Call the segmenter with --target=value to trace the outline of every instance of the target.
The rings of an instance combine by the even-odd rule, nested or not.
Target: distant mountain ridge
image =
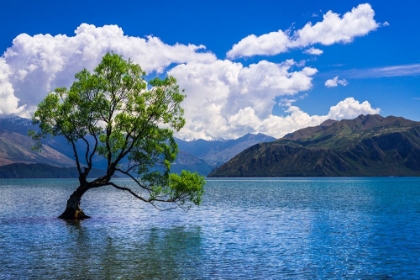
[[[379,115],[361,115],[355,119],[337,121],[329,120],[320,125],[299,130],[271,143],[257,144],[245,150],[217,169],[211,172],[209,176],[292,176],[420,176],[420,123],[399,117],[390,116],[385,118]]]
[[[0,166],[18,162],[23,163],[41,163],[48,164],[53,166],[66,167],[74,166],[74,160],[47,145],[42,147],[41,151],[35,151],[31,149],[34,143],[30,138],[19,133],[6,131],[2,129],[0,132]]]
[[[60,167],[39,163],[32,164],[18,163],[15,163],[3,166],[0,166],[0,178],[78,178],[79,174],[76,167]],[[104,175],[104,171],[93,169],[90,173],[90,177],[98,177]]]
[[[41,152],[31,150],[34,143],[28,136],[28,129],[37,130],[38,128],[32,124],[31,120],[18,117],[12,117],[14,118],[0,119],[0,166],[20,163],[29,164],[25,170],[21,165],[18,170],[15,165],[8,167],[17,170],[26,174],[31,170],[35,170],[31,164],[45,164],[56,167],[66,168],[75,166],[74,157],[74,152],[64,137],[56,137],[44,139]],[[187,141],[176,139],[180,149],[177,159],[172,165],[172,172],[178,173],[184,169],[204,175],[207,175],[216,166],[225,162],[235,155],[248,147],[260,142],[276,140],[275,138],[261,134],[256,135],[248,134],[240,138],[233,140],[214,140],[210,141],[202,140]],[[94,164],[96,168],[101,169],[106,168],[106,160],[99,156],[94,158]],[[83,164],[83,154],[79,152],[79,157]],[[67,169],[63,174],[70,174]],[[76,143],[77,146],[83,143]],[[39,167],[42,171],[44,167]],[[59,174],[58,171],[53,174]]]
[[[240,152],[253,145],[264,142],[270,142],[276,140],[276,138],[262,134],[247,134],[237,139],[229,140],[208,140],[198,139],[200,140],[187,141],[179,139],[176,139],[179,149],[187,152],[207,162],[211,166],[217,166],[225,162],[226,162]]]

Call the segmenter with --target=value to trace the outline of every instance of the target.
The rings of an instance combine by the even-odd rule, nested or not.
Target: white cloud
[[[372,108],[369,102],[365,101],[361,103],[351,97],[339,102],[337,105],[331,107],[329,111],[326,115],[310,115],[299,108],[295,106],[291,106],[285,110],[288,116],[279,116],[270,114],[264,118],[259,117],[257,112],[253,108],[249,107],[241,108],[236,114],[231,115],[224,119],[224,125],[220,127],[220,132],[209,136],[204,133],[200,138],[204,138],[211,139],[212,137],[229,138],[235,138],[243,135],[246,133],[262,133],[279,138],[287,134],[295,131],[299,129],[318,125],[328,119],[338,120],[355,118],[361,114],[376,114],[380,113],[380,108]],[[187,134],[191,137],[185,137],[193,140],[192,134]],[[186,136],[186,134],[180,134],[181,137]],[[214,122],[218,121],[217,117]]]
[[[316,48],[312,47],[304,51],[304,53],[314,55],[320,55],[324,52],[320,49],[318,49]]]
[[[295,46],[306,46],[318,43],[325,45],[330,45],[336,43],[347,43],[352,41],[356,37],[366,35],[371,31],[376,29],[379,25],[374,19],[375,12],[369,4],[360,4],[359,6],[344,14],[343,17],[336,13],[329,11],[323,16],[323,21],[312,25],[312,23],[307,23],[303,28],[299,30],[293,35],[294,39],[293,44]]]
[[[288,49],[290,44],[289,35],[281,30],[277,31],[266,34],[260,36],[250,35],[241,40],[241,41],[233,46],[231,50],[227,52],[227,57],[230,58],[247,57],[257,55],[274,55],[280,53],[286,52]]]
[[[310,21],[301,29],[295,31],[290,37],[289,32],[280,30],[259,36],[254,35],[250,35],[240,41],[231,48],[227,53],[227,57],[232,59],[235,58],[246,57],[258,55],[274,55],[285,52],[292,48],[299,48],[317,44],[330,45],[336,43],[349,43],[356,37],[363,36],[378,28],[379,24],[374,19],[375,12],[369,4],[361,4],[344,14],[341,18],[339,14],[329,11],[323,16],[323,20],[313,25]]]
[[[297,129],[312,125],[317,125],[328,118],[340,118],[361,113],[380,112],[374,109],[366,102],[360,103],[353,99],[346,99],[331,108],[327,115],[310,115],[293,105],[294,100],[298,99],[300,94],[312,88],[312,79],[317,72],[316,68],[306,67],[304,63],[288,60],[278,64],[263,60],[247,66],[227,60],[218,60],[211,52],[203,52],[204,46],[175,44],[167,45],[158,38],[150,36],[146,38],[131,37],[124,35],[122,29],[114,25],[96,27],[92,25],[82,24],[77,29],[74,36],[58,35],[39,35],[31,36],[22,34],[15,38],[12,45],[0,59],[0,97],[3,101],[0,105],[0,116],[17,115],[28,117],[49,91],[62,86],[70,86],[74,79],[74,74],[84,68],[91,70],[96,66],[106,52],[113,51],[139,64],[148,72],[155,71],[160,73],[175,65],[168,73],[176,77],[181,88],[186,90],[187,97],[183,104],[187,124],[177,136],[188,139],[235,138],[248,133],[264,133],[278,137]],[[286,117],[273,115],[272,111],[279,96],[283,107],[286,107]],[[337,76],[336,84],[343,84],[346,80],[339,80]],[[260,48],[265,48],[263,43]]]
[[[168,45],[162,42],[159,38],[151,36],[144,38],[126,36],[121,28],[115,25],[106,25],[102,27],[95,27],[94,25],[82,24],[76,29],[74,36],[58,35],[54,36],[41,34],[33,36],[22,34],[13,39],[13,44],[2,56],[2,62],[3,75],[0,84],[3,94],[8,96],[8,109],[0,109],[5,113],[14,113],[23,114],[22,106],[26,105],[26,112],[33,112],[36,106],[48,92],[57,87],[70,86],[74,78],[74,74],[84,68],[91,70],[98,64],[105,53],[111,51],[122,55],[141,65],[143,69],[149,72],[155,71],[159,73],[163,72],[165,68],[174,63],[198,62],[205,63],[210,63],[217,60],[213,53],[201,51],[206,48],[202,46],[177,44],[173,45]]]
[[[351,78],[358,79],[374,78],[389,77],[412,76],[420,76],[420,64],[407,64],[405,65],[396,65],[383,67],[363,69],[346,70],[340,71],[335,72],[347,76]]]
[[[347,80],[343,79],[340,80],[338,76],[337,76],[332,79],[329,79],[325,82],[325,86],[328,87],[337,87],[339,85],[343,86],[347,86],[348,84]]]
[[[218,60],[211,64],[191,63],[176,66],[168,73],[177,78],[179,85],[186,90],[187,97],[184,101],[185,116],[187,120],[186,126],[178,133],[178,137],[186,139],[206,139],[221,138],[230,139],[239,137],[247,133],[263,133],[277,137],[281,137],[300,128],[318,125],[329,118],[338,119],[355,117],[361,114],[379,113],[380,109],[374,109],[367,101],[360,103],[352,98],[348,98],[331,107],[330,111],[325,115],[310,115],[291,104],[296,100],[289,97],[312,88],[312,77],[316,74],[316,69],[306,67],[298,71],[290,71],[296,63],[292,60],[281,64],[276,64],[264,61],[246,67],[239,63],[235,63],[228,60]],[[281,105],[286,107],[287,116],[279,116],[271,114],[275,104],[275,98],[281,96]]]
[[[282,98],[279,103],[278,105],[282,107],[291,107],[294,102],[296,102],[296,99],[288,98]]]
[[[10,81],[10,76],[12,72],[9,66],[6,62],[4,58],[0,58],[0,98],[1,102],[0,103],[0,115],[6,116],[11,115],[21,114],[25,115],[24,112],[25,106],[18,106],[19,100],[14,94],[14,89],[12,84]]]
[[[235,63],[228,60],[218,60],[211,64],[191,63],[179,65],[170,70],[169,74],[176,78],[181,88],[185,89],[187,97],[184,101],[185,115],[188,122],[180,133],[180,137],[190,139],[204,138],[209,139],[216,137],[229,138],[234,138],[253,131],[257,120],[263,120],[269,118],[275,103],[274,99],[279,96],[289,96],[312,88],[312,77],[316,74],[317,70],[313,68],[305,67],[298,71],[292,71],[291,68],[297,65],[292,59],[280,64],[263,61],[246,67],[239,63]]]
[[[336,105],[331,107],[329,112],[327,116],[330,119],[340,120],[341,119],[351,119],[356,117],[362,114],[380,114],[380,108],[372,108],[370,103],[367,100],[361,103],[353,98],[354,97],[349,97],[342,101],[341,101]]]
[[[247,132],[258,133],[264,133],[279,138],[287,134],[295,131],[299,129],[318,125],[328,119],[340,120],[343,119],[351,119],[363,114],[376,114],[380,113],[380,108],[372,108],[369,102],[365,101],[361,103],[353,98],[351,97],[339,102],[337,105],[331,107],[327,115],[310,115],[299,108],[295,106],[290,106],[285,112],[290,114],[286,116],[281,116],[271,115],[264,119],[259,119],[253,111],[249,108],[238,113],[238,118],[241,118],[252,123],[254,130],[250,130]]]

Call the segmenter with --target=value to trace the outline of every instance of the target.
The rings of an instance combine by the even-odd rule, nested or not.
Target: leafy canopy
[[[195,173],[183,171],[180,175],[169,174],[171,163],[176,159],[178,148],[173,136],[174,131],[179,131],[184,125],[183,110],[180,105],[184,98],[174,78],[169,76],[163,79],[156,78],[147,83],[144,78],[145,73],[140,66],[124,59],[120,55],[107,53],[92,73],[85,69],[75,75],[76,80],[70,88],[58,88],[52,92],[39,104],[32,121],[40,126],[40,132],[29,132],[33,139],[37,140],[36,148],[40,147],[42,138],[49,136],[64,136],[73,149],[81,185],[96,187],[110,185],[129,192],[141,200],[154,204],[158,202],[173,202],[182,207],[187,201],[199,205],[203,191],[204,178]],[[107,169],[103,176],[92,181],[88,181],[89,172],[94,166],[94,159],[98,155],[106,160]],[[111,180],[116,172],[120,172],[130,177],[143,192],[139,193],[125,186],[121,186]]]

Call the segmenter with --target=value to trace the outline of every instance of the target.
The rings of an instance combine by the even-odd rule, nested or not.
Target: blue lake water
[[[82,201],[83,211],[94,218],[75,224],[69,223],[56,218],[64,209],[65,203],[77,184],[76,180],[0,180],[0,279],[285,279],[324,279],[328,278],[367,279],[420,279],[420,178],[327,178],[323,179],[234,179],[208,180],[202,205],[185,212],[180,209],[162,212],[133,198],[129,194],[107,187],[87,192]]]

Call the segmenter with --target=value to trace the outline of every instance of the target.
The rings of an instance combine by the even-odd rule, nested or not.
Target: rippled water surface
[[[362,178],[356,179],[237,179],[208,180],[202,205],[185,212],[180,209],[162,212],[136,200],[128,194],[108,187],[89,191],[82,200],[83,211],[94,218],[76,224],[63,221],[56,218],[63,210],[67,199],[78,183],[73,180],[0,180],[0,279],[230,279],[323,279],[327,278],[408,279],[420,279],[420,178]]]

